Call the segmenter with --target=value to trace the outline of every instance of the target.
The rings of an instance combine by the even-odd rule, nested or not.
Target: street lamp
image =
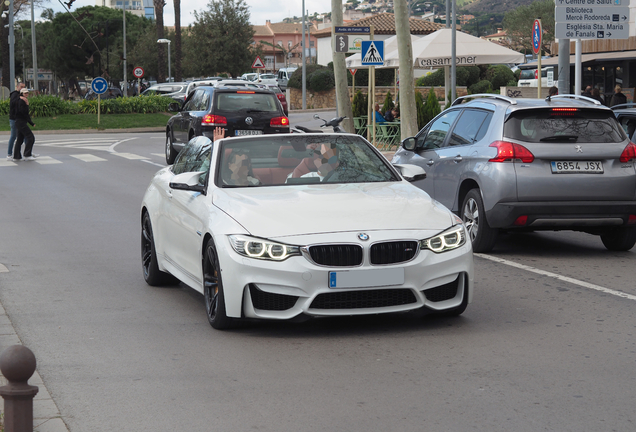
[[[168,72],[169,76],[168,78],[168,82],[171,82],[171,70],[170,51],[170,47],[171,41],[168,39],[159,39],[158,38],[157,43],[168,44]]]

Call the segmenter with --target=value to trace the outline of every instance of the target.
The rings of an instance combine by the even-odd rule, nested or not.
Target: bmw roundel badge
[[[369,239],[369,235],[365,233],[359,233],[358,236],[359,239],[363,241],[367,241]]]

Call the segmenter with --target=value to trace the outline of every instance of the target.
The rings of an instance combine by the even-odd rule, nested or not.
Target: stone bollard
[[[21,345],[14,345],[4,350],[0,356],[0,370],[9,383],[4,386],[0,387],[0,394],[4,399],[4,432],[33,432],[33,398],[38,392],[38,387],[29,385],[28,380],[36,370],[36,358],[31,350]]]

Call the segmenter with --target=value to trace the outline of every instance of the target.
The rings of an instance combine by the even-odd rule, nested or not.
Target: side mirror
[[[180,107],[178,103],[174,102],[173,102],[169,104],[168,109],[171,112],[178,112],[180,111]]]
[[[206,172],[200,171],[198,172],[189,172],[176,175],[169,184],[169,188],[177,190],[182,190],[196,192],[204,192],[205,187],[199,183],[200,176]]]
[[[422,180],[426,178],[426,173],[423,168],[416,165],[408,164],[394,164],[394,166],[400,173],[405,180],[409,182],[413,182],[418,180]]]
[[[414,137],[410,137],[405,139],[402,141],[402,147],[406,150],[410,151],[414,151],[416,146],[416,138]]]

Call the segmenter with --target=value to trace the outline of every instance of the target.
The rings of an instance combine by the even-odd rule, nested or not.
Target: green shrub
[[[444,86],[444,69],[439,69],[434,72],[427,75],[419,78],[416,82],[416,86]]]
[[[335,79],[333,71],[326,68],[314,72],[307,78],[308,84],[308,89],[314,91],[325,91],[330,90],[335,87]]]
[[[492,91],[492,85],[490,81],[488,80],[482,80],[475,84],[471,86],[470,86],[468,90],[470,94],[489,93],[493,92]]]
[[[441,112],[439,102],[435,93],[434,88],[432,88],[429,92],[423,112],[423,124],[419,127],[421,128],[429,122]]]
[[[293,88],[302,89],[302,67],[299,67],[292,75],[289,80],[287,86]],[[307,83],[309,83],[311,74],[318,70],[325,69],[329,69],[326,67],[321,65],[315,64],[306,65],[306,77]]]
[[[515,79],[515,75],[510,69],[510,68],[504,65],[494,65],[489,67],[485,75],[485,79],[490,81],[493,89],[498,89],[502,86],[504,86],[510,81]]]
[[[417,118],[418,129],[420,129],[426,125],[424,109],[424,99],[421,93],[416,90],[415,93],[415,98]]]
[[[362,117],[367,116],[368,110],[368,101],[367,96],[358,90],[354,96],[352,103],[352,109],[354,117]]]
[[[381,109],[382,113],[384,113],[394,108],[395,106],[390,90],[386,95],[384,102]]]

